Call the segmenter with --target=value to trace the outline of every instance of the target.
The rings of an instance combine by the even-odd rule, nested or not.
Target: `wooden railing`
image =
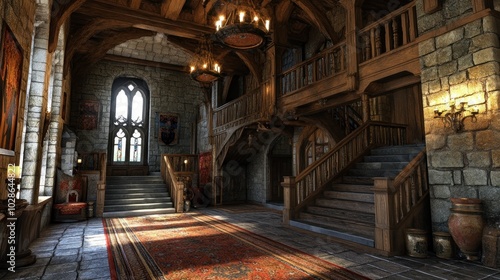
[[[231,127],[250,123],[259,119],[264,116],[275,103],[274,99],[270,91],[268,82],[264,82],[261,87],[230,102],[214,109],[214,133],[217,134]]]
[[[385,178],[375,178],[374,182],[375,222],[375,247],[391,254],[402,254],[401,250],[404,249],[404,229],[415,226],[425,227],[426,223],[425,219],[430,214],[425,212],[430,208],[428,204],[429,190],[427,178],[426,154],[424,149],[413,159],[397,177],[393,179]]]
[[[346,70],[346,46],[345,41],[341,43],[324,50],[315,56],[296,65],[292,68],[280,74],[278,78],[279,84],[279,95],[285,95],[301,89],[306,86],[329,77]]]
[[[412,2],[389,14],[380,19],[375,22],[368,25],[361,30],[358,36],[361,40],[363,49],[362,62],[367,61],[380,55],[391,51],[414,41],[418,37],[415,1],[413,1]]]
[[[95,213],[97,217],[102,217],[104,209],[105,198],[106,182],[107,159],[107,153],[103,152],[105,153],[98,153],[98,159],[99,180],[97,184],[97,192],[96,211]]]
[[[345,135],[349,134],[356,129],[363,123],[362,110],[362,106],[361,101],[357,101],[350,104],[340,106],[332,109],[331,113],[333,118],[337,120],[339,124],[344,130]]]
[[[373,147],[377,146],[396,145],[401,145],[406,143],[406,126],[404,125],[370,121],[364,124],[341,141],[330,151],[317,161],[302,171],[297,177],[292,179],[291,186],[286,186],[286,184],[282,184],[285,189],[286,193],[290,193],[290,197],[285,197],[285,206],[284,212],[289,211],[291,213],[284,213],[284,220],[287,216],[292,219],[318,194],[324,190],[325,186],[358,160],[362,156]],[[290,178],[284,178],[286,182]],[[292,188],[292,190],[286,190],[288,188]]]
[[[193,175],[197,172],[198,160],[198,155],[169,154],[163,154],[161,162],[161,174],[164,181],[169,187],[169,190],[176,212],[183,212],[185,187],[187,187],[193,179]]]

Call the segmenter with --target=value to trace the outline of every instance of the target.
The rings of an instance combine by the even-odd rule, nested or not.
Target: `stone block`
[[[494,187],[500,187],[500,171],[490,171],[490,175],[491,183]]]
[[[492,157],[492,167],[495,168],[499,168],[500,166],[500,150],[493,150],[491,151]]]
[[[500,24],[500,20],[493,16],[488,16],[483,18],[483,30],[486,34],[486,32],[490,32],[498,34],[500,34],[500,30],[499,26]]]
[[[451,185],[453,180],[452,179],[452,172],[450,171],[441,171],[432,169],[428,169],[428,176],[429,184],[434,185]]]
[[[447,168],[464,167],[463,155],[461,152],[457,151],[447,151],[443,152],[440,152],[428,153],[431,158],[431,166],[435,168]]]
[[[464,181],[465,185],[470,186],[483,186],[487,185],[488,181],[488,175],[486,170],[482,169],[479,169],[471,168],[469,169],[464,169],[463,171]]]
[[[442,149],[446,144],[446,138],[444,135],[434,134],[430,134],[426,136],[426,148],[428,152],[431,151]]]
[[[443,64],[451,61],[452,59],[452,50],[451,46],[450,46],[440,49],[437,50],[437,60],[438,64]]]
[[[489,77],[486,79],[486,91],[489,92],[496,91],[500,90],[500,78],[498,75],[494,75]]]
[[[438,67],[438,74],[440,77],[449,76],[457,72],[458,66],[458,65],[457,61],[451,61],[447,63],[445,63],[443,64]]]
[[[442,35],[437,37],[436,38],[436,48],[443,48],[461,40],[464,38],[464,28],[462,27],[463,28],[458,28]]]
[[[446,199],[450,197],[450,187],[448,186],[433,185],[432,187],[434,198],[439,198]]]
[[[473,134],[469,132],[469,133],[452,134],[448,135],[447,140],[447,144],[450,149],[456,151],[465,151],[472,150],[474,147],[474,141]]]
[[[464,197],[471,198],[478,198],[478,191],[475,187],[469,186],[454,186],[450,188],[451,196],[449,197],[456,198]]]
[[[446,223],[450,214],[451,202],[449,199],[431,199],[431,211],[432,221],[435,223]]]
[[[449,77],[449,84],[451,85],[455,85],[463,83],[466,81],[467,81],[467,75],[466,71],[461,71],[451,75]]]
[[[500,72],[500,67],[498,62],[489,62],[470,68],[468,71],[469,75],[469,79],[479,79],[494,75]]]
[[[460,170],[454,170],[453,173],[453,181],[454,185],[461,185],[462,183],[462,171]]]
[[[465,28],[464,34],[464,38],[471,38],[481,34],[482,30],[482,21],[483,20],[479,19],[475,21],[466,25]]]
[[[437,58],[438,52],[432,52],[422,57],[422,62],[423,67],[429,67],[436,66],[438,61]]]
[[[475,52],[486,48],[498,48],[499,46],[499,39],[497,34],[495,33],[485,33],[480,35],[479,35],[471,39],[471,46],[469,51],[471,52]]]
[[[470,43],[471,45],[471,40],[469,39],[465,39],[455,43],[452,45],[453,59],[457,59],[466,55],[469,53]]]
[[[491,130],[488,130],[484,131],[478,131],[476,137],[476,147],[481,150],[483,150],[500,149],[500,132],[498,131]]]
[[[474,66],[473,61],[472,54],[471,54],[458,58],[458,69],[459,71],[463,71],[468,69],[473,66]]]
[[[428,83],[429,89],[429,93],[431,94],[435,93],[440,92],[442,88],[441,87],[441,82],[438,78],[438,80],[431,81]]]
[[[500,61],[500,49],[496,48],[487,48],[474,53],[473,56],[473,61],[475,65],[477,65],[492,61]]]
[[[438,106],[439,105],[447,105],[447,100],[451,99],[450,98],[449,93],[448,91],[440,91],[440,92],[432,94],[431,94],[428,96],[428,100],[429,106],[434,107]],[[439,108],[442,109],[449,109],[449,107],[447,108]]]
[[[471,167],[490,167],[491,165],[491,161],[490,152],[484,151],[482,152],[473,152],[467,153],[468,166]]]

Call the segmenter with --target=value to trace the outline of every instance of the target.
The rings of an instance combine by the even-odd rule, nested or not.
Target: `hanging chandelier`
[[[203,37],[201,42],[199,48],[196,53],[194,59],[190,65],[190,74],[191,78],[203,84],[208,84],[213,82],[220,78],[221,78],[221,66],[213,57],[210,41],[207,37]]]
[[[265,38],[270,29],[270,17],[267,16],[265,9],[258,9],[252,0],[223,0],[223,8],[215,24],[216,30],[215,37],[221,42],[227,46],[236,49],[251,49],[259,47],[265,42]]]

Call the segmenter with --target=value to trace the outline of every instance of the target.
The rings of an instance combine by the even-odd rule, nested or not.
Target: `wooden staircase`
[[[167,188],[162,178],[159,176],[108,176],[106,180],[106,188],[103,218],[118,217],[126,217],[146,215],[174,213],[173,203]]]
[[[391,146],[372,149],[369,155],[363,157],[362,162],[357,163],[351,168],[337,182],[332,184],[321,193],[307,206],[299,214],[297,219],[290,221],[290,225],[315,232],[371,247],[375,247],[375,214],[373,186],[375,177],[388,177],[394,179],[411,161],[417,155],[426,147],[422,145],[406,145],[402,146]]]

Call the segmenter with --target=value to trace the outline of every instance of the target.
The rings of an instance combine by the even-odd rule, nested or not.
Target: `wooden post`
[[[175,197],[174,206],[176,210],[176,213],[181,213],[183,212],[184,200],[184,191],[185,183],[181,181],[182,182],[178,182],[176,187],[175,190]]]
[[[97,185],[97,195],[96,210],[95,215],[98,217],[102,217],[103,215],[105,199],[105,190],[106,186],[105,181],[103,181],[101,180]]]
[[[283,223],[287,225],[291,224],[290,223],[290,219],[294,219],[294,213],[296,205],[296,190],[295,177],[293,176],[285,176],[283,177],[284,181],[280,183],[282,184],[281,185],[284,189],[283,194],[284,198],[283,219]]]
[[[395,250],[395,235],[393,231],[394,223],[394,218],[393,187],[393,180],[385,177],[380,177],[378,178],[374,178],[374,198],[375,220],[375,248],[387,252],[391,252]]]

